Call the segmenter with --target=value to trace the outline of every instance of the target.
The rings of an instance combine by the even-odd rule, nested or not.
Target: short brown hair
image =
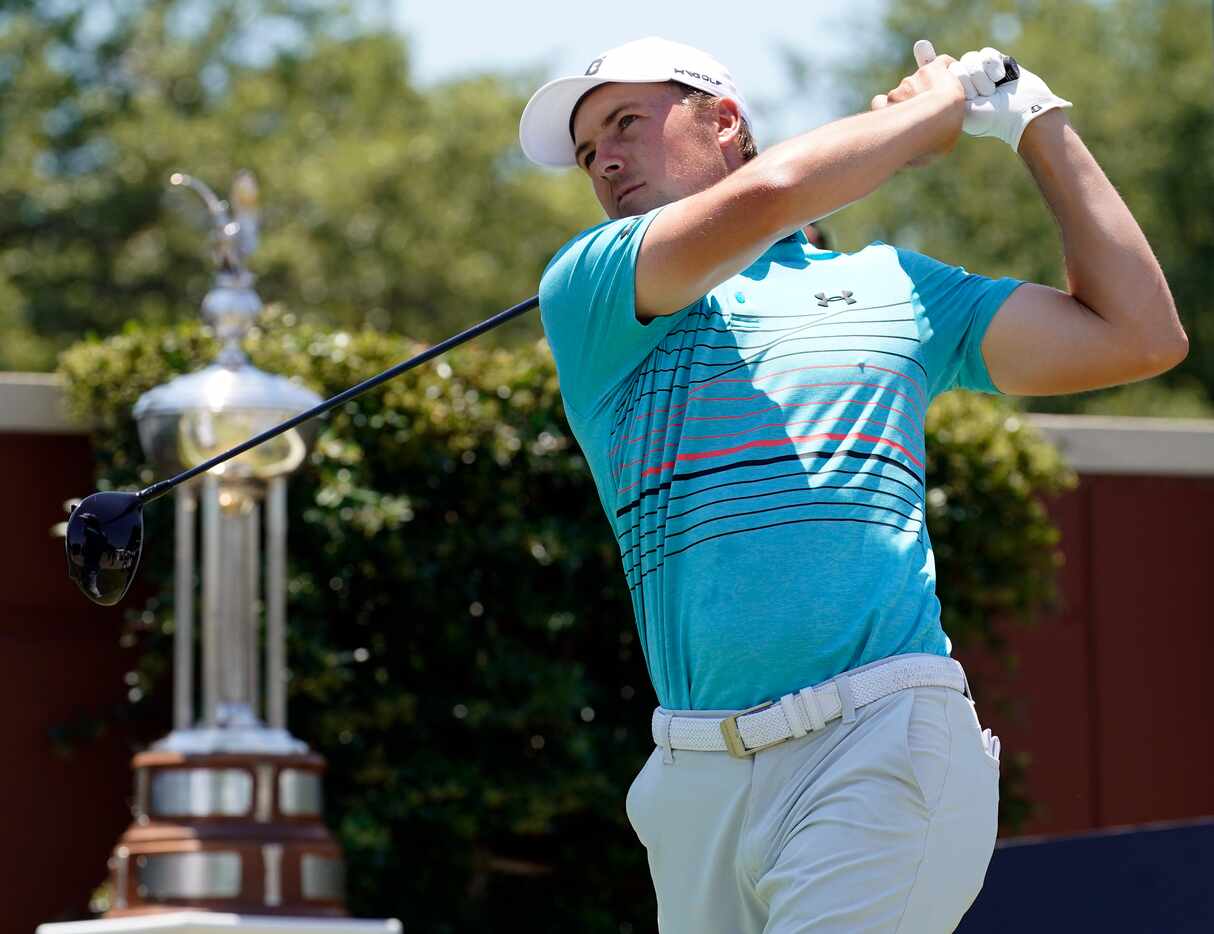
[[[685,101],[698,113],[704,113],[717,105],[722,98],[684,84],[680,82],[672,82],[683,91]],[[744,162],[749,161],[757,156],[758,151],[751,128],[746,118],[742,117],[741,127],[737,139],[738,150]]]

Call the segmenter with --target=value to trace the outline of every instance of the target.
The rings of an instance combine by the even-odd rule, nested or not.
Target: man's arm
[[[950,150],[960,133],[964,112],[964,92],[959,81],[947,71],[948,57],[944,55],[903,81],[914,96],[903,105],[848,117],[776,145],[705,190],[668,205],[654,219],[641,246],[636,267],[636,311],[641,320],[677,312],[747,266],[775,242],[811,221],[868,195],[904,166]]]
[[[1003,392],[1028,395],[1061,394],[1106,387],[1154,376],[1181,362],[1189,345],[1161,268],[1134,217],[1059,109],[1038,116],[1024,131],[1019,150],[1060,226],[1070,294],[1040,285],[1027,284],[1014,291],[988,326],[981,348],[993,383]]]

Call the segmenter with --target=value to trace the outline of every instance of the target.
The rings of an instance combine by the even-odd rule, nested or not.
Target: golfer
[[[746,101],[724,66],[702,51],[656,37],[610,49],[578,75],[547,83],[529,101],[519,128],[525,154],[544,166],[576,166],[586,174],[609,220],[574,236],[553,258],[541,280],[541,310],[570,424],[585,453],[619,547],[647,665],[660,704],[651,721],[656,748],[629,790],[626,811],[648,854],[663,934],[952,931],[981,887],[997,830],[998,742],[980,728],[963,673],[942,630],[925,506],[924,414],[935,395],[953,388],[1031,395],[1079,392],[1150,377],[1180,362],[1188,346],[1163,275],[1140,228],[1064,116],[1069,105],[1026,69],[1012,82],[1002,54],[990,48],[953,59],[916,43],[917,70],[863,112],[756,153]],[[1023,159],[1060,225],[1069,290],[982,276],[879,241],[851,254],[810,247],[802,227],[869,194],[898,172],[948,153],[963,132],[1002,139]],[[938,217],[949,205],[923,203],[924,215]]]

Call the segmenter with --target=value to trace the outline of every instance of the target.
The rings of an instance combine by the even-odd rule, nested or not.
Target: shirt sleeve
[[[905,249],[895,248],[902,268],[912,281],[914,304],[929,382],[930,397],[954,388],[970,389],[990,393],[1000,392],[991,379],[981,351],[981,343],[990,323],[1006,299],[1023,282],[1012,278],[992,279]]]
[[[550,262],[543,275],[539,290],[541,319],[555,361],[565,405],[581,415],[592,412],[640,365],[683,315],[658,316],[644,325],[635,316],[635,267],[643,237],[661,207],[646,214],[605,222],[578,235],[563,247]]]

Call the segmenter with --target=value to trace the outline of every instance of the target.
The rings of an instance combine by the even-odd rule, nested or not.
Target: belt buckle
[[[776,702],[769,700],[725,718],[721,720],[719,726],[725,742],[728,753],[735,758],[745,758],[753,756],[759,751],[766,749],[784,742],[791,737],[786,737],[753,747],[746,747],[741,736],[737,723],[738,718],[773,706]]]

